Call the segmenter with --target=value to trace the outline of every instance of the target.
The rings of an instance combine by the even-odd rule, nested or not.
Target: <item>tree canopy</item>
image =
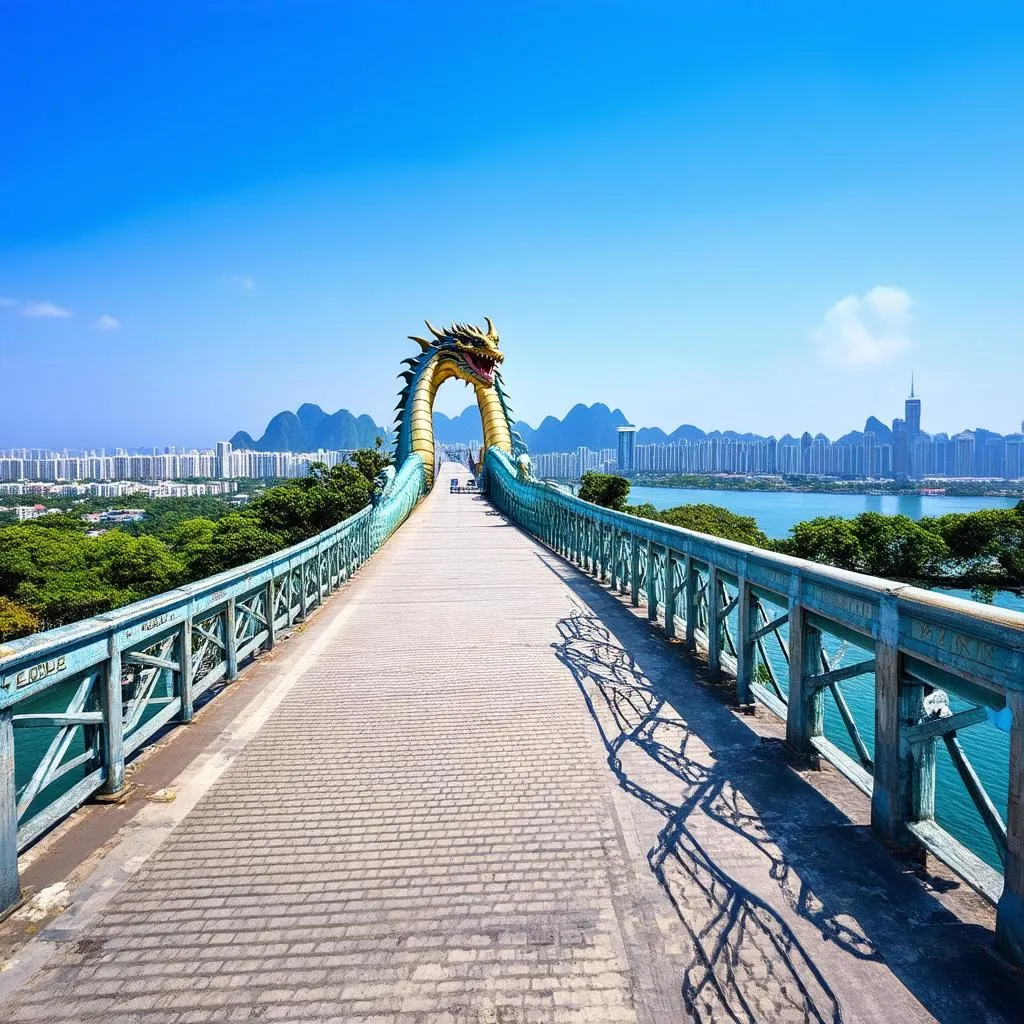
[[[770,543],[767,537],[759,528],[755,518],[738,515],[722,507],[710,504],[698,503],[679,506],[663,510],[657,510],[650,504],[629,507],[625,510],[638,516],[701,533],[759,547],[769,547]]]
[[[358,512],[369,503],[375,475],[390,461],[379,448],[355,453],[351,462],[331,467],[316,463],[308,476],[270,488],[243,508],[233,510],[226,502],[213,498],[162,499],[148,504],[145,521],[108,530],[97,537],[87,537],[79,514],[56,514],[0,528],[0,639],[8,639],[82,619],[256,560],[315,535]]]
[[[625,477],[591,471],[582,475],[578,495],[581,499],[604,507],[619,511],[623,510],[630,490],[630,483]]]

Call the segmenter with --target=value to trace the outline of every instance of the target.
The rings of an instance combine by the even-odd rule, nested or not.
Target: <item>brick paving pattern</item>
[[[942,972],[896,953],[894,922],[870,909],[898,873],[870,840],[850,839],[858,889],[829,890],[812,866],[815,858],[778,821],[821,811],[798,776],[740,722],[680,673],[680,657],[613,598],[507,524],[480,499],[437,489],[349,589],[359,606],[312,669],[301,678],[242,754],[98,919],[21,989],[0,1015],[3,1021],[415,1021],[460,1024],[528,1024],[532,1022],[794,1021],[1003,1019],[975,985],[939,992]],[[775,819],[743,795],[772,780],[789,787]],[[917,887],[901,921],[935,911]],[[814,828],[850,833],[849,822],[833,809]],[[941,942],[960,955],[948,925]],[[680,690],[666,700],[670,679]]]

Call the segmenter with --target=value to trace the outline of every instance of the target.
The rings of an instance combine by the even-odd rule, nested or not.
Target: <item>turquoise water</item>
[[[761,528],[771,538],[782,538],[787,536],[792,526],[801,521],[824,516],[838,516],[850,518],[862,512],[871,511],[887,514],[902,514],[914,519],[957,512],[969,512],[984,509],[1014,507],[1019,499],[991,497],[946,497],[907,495],[859,495],[782,492],[763,492],[633,486],[628,500],[631,505],[649,503],[659,510],[685,504],[704,503],[718,505],[738,514],[756,518]]]

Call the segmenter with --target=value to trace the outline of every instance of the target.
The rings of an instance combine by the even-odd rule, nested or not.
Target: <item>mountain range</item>
[[[230,439],[235,448],[268,451],[310,452],[320,449],[352,449],[372,446],[378,436],[388,439],[390,431],[377,425],[368,415],[355,416],[345,408],[329,415],[317,405],[306,403],[294,413],[286,411],[273,416],[259,440],[241,430]],[[533,453],[571,451],[582,446],[596,450],[617,448],[617,428],[630,424],[623,412],[599,402],[589,406],[580,403],[574,406],[563,419],[548,415],[535,429],[523,420],[513,424]],[[435,411],[434,426],[436,440],[447,443],[465,443],[482,440],[482,427],[477,405],[471,405],[454,418]],[[656,427],[644,427],[637,430],[636,443],[647,444],[684,440],[692,442],[711,436],[740,440],[758,440],[762,435],[729,431],[706,432],[691,424],[682,424],[670,433]],[[891,429],[873,416],[866,421],[865,431],[873,431],[879,444],[892,441]],[[852,431],[839,439],[839,443],[860,443],[864,432]],[[787,434],[782,440],[795,440]]]
[[[377,437],[387,438],[390,432],[377,426],[369,415],[356,416],[343,408],[330,415],[318,405],[305,403],[296,412],[284,411],[273,416],[259,440],[255,440],[246,431],[239,431],[230,439],[233,448],[272,452],[309,452],[321,449],[355,449],[373,446]]]

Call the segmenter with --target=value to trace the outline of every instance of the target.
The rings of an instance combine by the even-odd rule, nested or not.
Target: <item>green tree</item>
[[[230,514],[219,520],[208,533],[195,520],[190,528],[191,536],[183,547],[182,556],[188,558],[189,575],[193,579],[201,579],[265,557],[287,546],[281,535],[266,529],[258,517],[244,511]]]
[[[198,579],[200,574],[195,567],[202,559],[206,558],[208,550],[212,544],[217,523],[205,518],[193,518],[181,522],[168,538],[167,542],[170,548],[184,563],[189,580]]]
[[[185,580],[185,565],[158,539],[151,536],[135,537],[118,530],[111,530],[96,539],[85,550],[85,566],[94,568],[102,581],[121,590],[129,591],[139,598],[156,594],[173,588]]]
[[[792,537],[776,543],[776,549],[785,554],[854,571],[861,569],[865,561],[858,536],[851,521],[840,517],[821,517],[798,523],[791,529]]]
[[[621,476],[590,471],[582,475],[578,495],[581,499],[604,507],[619,511],[625,508],[630,489],[629,481]]]
[[[42,625],[40,619],[28,609],[7,597],[0,596],[0,641],[10,640],[29,635],[40,630]]]
[[[285,545],[290,545],[307,538],[317,532],[314,525],[315,517],[309,494],[319,484],[311,485],[296,481],[267,490],[247,507],[246,514],[256,518],[261,528],[282,538]]]
[[[320,532],[350,517],[370,503],[373,490],[373,480],[367,478],[364,472],[351,465],[341,464],[331,468],[326,478],[308,489],[307,496],[311,535]]]
[[[57,575],[43,583],[25,582],[16,590],[16,599],[40,619],[42,628],[47,629],[94,616],[121,606],[137,599],[140,595],[133,592],[120,590],[98,579],[94,573],[70,572]]]
[[[769,541],[753,517],[741,516],[719,506],[701,503],[674,507],[660,513],[661,521],[693,531],[758,547],[768,547]]]
[[[863,556],[863,571],[876,576],[900,579],[921,579],[939,574],[950,555],[949,549],[942,537],[925,529],[905,515],[888,516],[875,512],[866,512],[854,517],[853,529]]]
[[[383,438],[377,437],[374,448],[366,448],[353,451],[349,457],[352,464],[372,486],[378,474],[393,462],[392,454],[384,448]]]

